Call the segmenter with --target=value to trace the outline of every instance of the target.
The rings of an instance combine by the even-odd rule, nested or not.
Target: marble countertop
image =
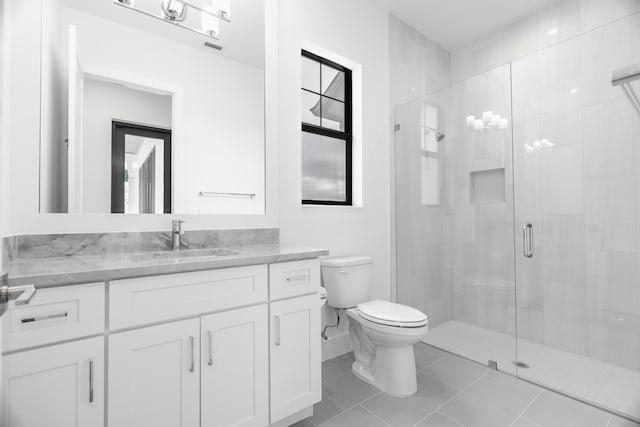
[[[135,277],[252,265],[283,262],[314,258],[330,254],[328,250],[275,244],[263,244],[259,245],[226,246],[222,248],[184,250],[180,252],[165,251],[159,252],[122,253],[102,255],[76,255],[72,256],[13,260],[6,279],[9,285],[33,284],[40,288],[72,284],[104,281]]]

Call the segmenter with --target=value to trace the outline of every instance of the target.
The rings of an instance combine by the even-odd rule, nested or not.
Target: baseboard
[[[322,362],[336,357],[349,352],[353,350],[353,344],[350,336],[348,332],[337,336],[333,336],[328,340],[322,342]]]

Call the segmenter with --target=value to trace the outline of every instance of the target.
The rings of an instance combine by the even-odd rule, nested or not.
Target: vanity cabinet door
[[[270,322],[271,380],[270,384],[271,402],[271,423],[276,422],[288,416],[313,405],[321,400],[320,309],[320,300],[317,294],[271,303],[270,312]]]
[[[104,422],[104,338],[95,338],[12,354],[3,358],[2,419],[1,425],[8,427],[65,427],[69,426],[84,427],[102,427]]]
[[[200,349],[199,319],[190,319],[111,335],[109,339],[109,351],[108,424],[112,427],[199,427]]]
[[[201,427],[263,427],[268,425],[268,306],[263,305],[214,314],[201,318]]]

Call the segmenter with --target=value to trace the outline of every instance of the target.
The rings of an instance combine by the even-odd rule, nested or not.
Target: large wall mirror
[[[42,47],[40,167],[40,213],[187,214],[265,214],[265,69],[264,65],[265,27],[264,0],[47,0],[42,2]]]

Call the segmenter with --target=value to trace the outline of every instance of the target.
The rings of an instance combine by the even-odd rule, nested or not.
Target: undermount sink
[[[157,260],[174,259],[194,258],[217,257],[225,257],[239,254],[238,252],[226,249],[212,248],[206,249],[189,249],[178,251],[155,252],[135,254],[131,256],[134,262],[140,262]]]

